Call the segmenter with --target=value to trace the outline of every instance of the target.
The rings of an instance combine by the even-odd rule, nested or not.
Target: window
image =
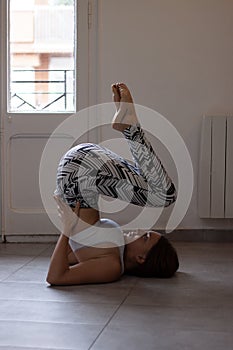
[[[10,33],[9,56],[9,99],[8,112],[73,112],[75,109],[75,98],[76,94],[75,87],[75,39],[76,35],[75,0],[9,0],[9,29]]]

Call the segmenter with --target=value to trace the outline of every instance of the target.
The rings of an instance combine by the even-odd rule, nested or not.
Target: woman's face
[[[149,251],[159,240],[161,236],[160,234],[154,231],[148,230],[136,230],[138,231],[133,231],[125,234],[125,241],[128,245],[127,249],[130,250],[131,254],[135,255],[139,254],[144,255],[146,255]]]

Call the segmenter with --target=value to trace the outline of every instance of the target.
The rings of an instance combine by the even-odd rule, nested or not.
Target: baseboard
[[[57,242],[59,235],[55,234],[34,234],[26,235],[17,234],[13,235],[5,235],[5,242],[3,243],[53,243]]]
[[[216,242],[229,243],[233,243],[233,230],[205,229],[178,229],[166,235],[167,238],[172,241],[193,242]],[[60,235],[54,234],[40,234],[22,235],[16,234],[14,235],[5,235],[5,242],[10,243],[55,243]],[[156,230],[162,234],[166,232],[163,230]]]
[[[172,241],[193,242],[216,242],[229,243],[233,242],[233,228],[232,230],[210,229],[178,229],[166,235]],[[160,234],[165,232],[163,230],[159,230]]]

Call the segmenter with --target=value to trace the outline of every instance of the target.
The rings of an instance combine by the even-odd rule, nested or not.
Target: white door
[[[0,5],[1,19],[0,24],[1,28],[1,76],[1,144],[2,214],[1,223],[3,235],[8,240],[18,239],[20,235],[37,235],[54,234],[57,230],[50,220],[44,208],[41,198],[39,186],[39,166],[42,153],[48,139],[56,127],[70,115],[94,102],[89,100],[93,93],[89,89],[91,76],[88,72],[91,64],[88,60],[92,37],[90,21],[91,9],[93,14],[92,2],[87,0],[76,1],[38,0],[1,0]],[[47,173],[54,177],[54,187],[56,180],[54,173],[49,174],[49,168]],[[93,90],[93,80],[91,85]]]

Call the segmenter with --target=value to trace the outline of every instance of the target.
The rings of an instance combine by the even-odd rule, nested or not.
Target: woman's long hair
[[[149,277],[168,278],[173,276],[179,267],[179,262],[176,250],[169,241],[168,239],[163,236],[161,236],[158,242],[152,247],[147,255],[145,262],[141,264],[139,264],[134,268],[127,272],[127,274],[133,275],[141,277]]]

